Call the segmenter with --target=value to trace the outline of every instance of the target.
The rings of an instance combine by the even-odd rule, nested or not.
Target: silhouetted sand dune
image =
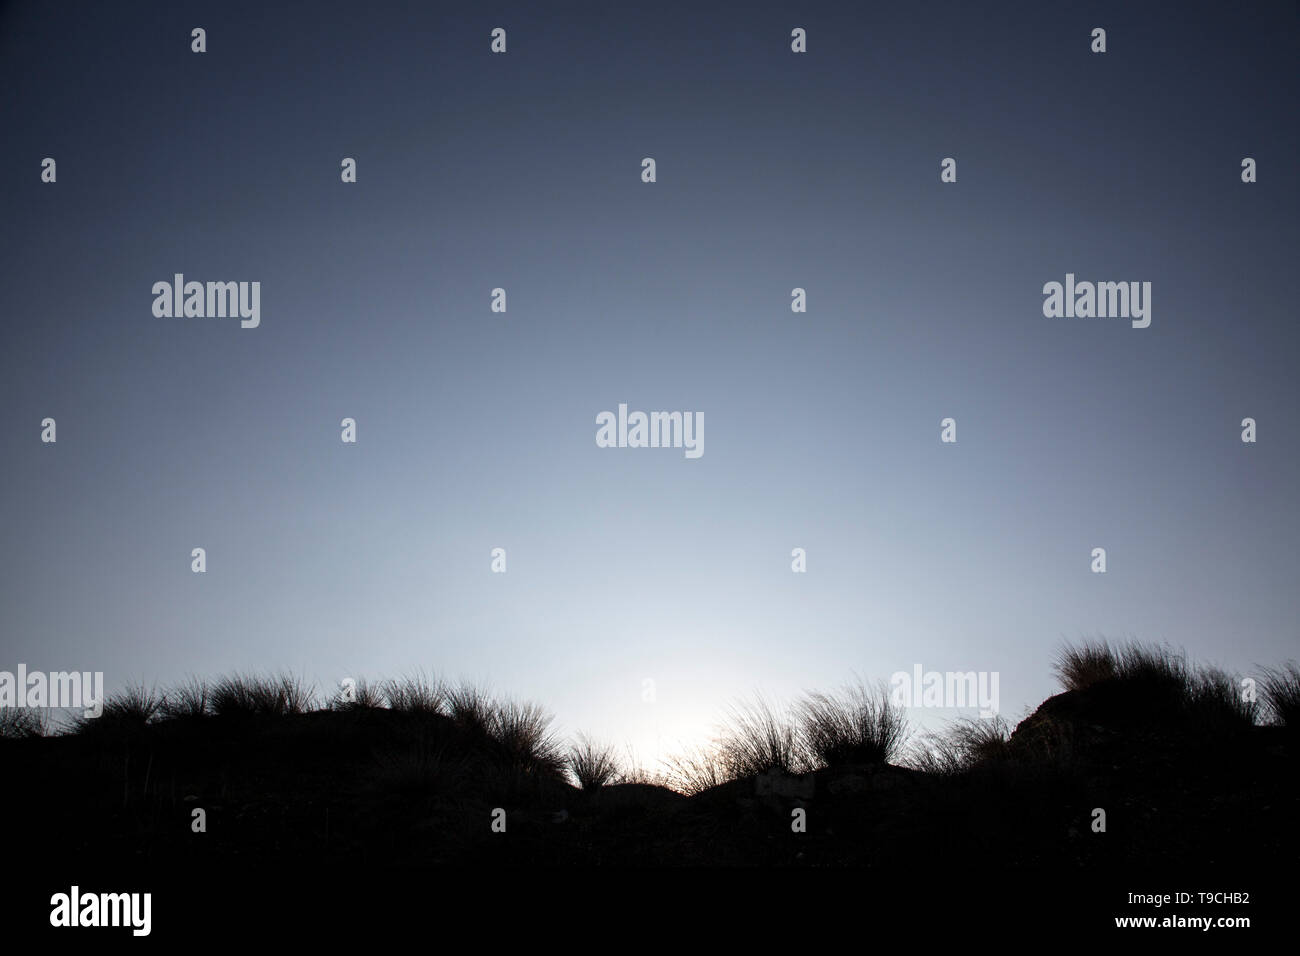
[[[212,695],[192,681],[181,696],[136,688],[108,703],[103,716],[57,736],[34,736],[28,722],[9,720],[0,755],[7,781],[0,804],[18,847],[105,863],[128,860],[187,866],[286,860],[299,866],[367,863],[909,865],[956,853],[1009,865],[1228,864],[1243,846],[1267,845],[1282,855],[1296,853],[1297,785],[1293,665],[1274,671],[1262,702],[1238,701],[1235,681],[1157,650],[1107,663],[1093,647],[1064,651],[1063,681],[1078,685],[1049,699],[1011,730],[1005,721],[970,719],[902,748],[905,728],[873,693],[810,696],[820,709],[742,708],[695,763],[716,762],[705,778],[620,771],[610,749],[583,739],[566,753],[539,707],[495,700],[473,689],[399,683],[315,710],[301,684],[282,678],[227,678]],[[599,765],[582,790],[572,784],[575,756]],[[825,745],[827,729],[860,745],[809,747],[806,734]],[[884,731],[889,746],[874,751],[854,735]]]

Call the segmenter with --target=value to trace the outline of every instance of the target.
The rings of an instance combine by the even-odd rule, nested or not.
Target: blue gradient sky
[[[732,8],[514,5],[222,4],[5,6],[0,14],[0,160],[3,449],[0,668],[105,670],[108,687],[244,669],[294,668],[322,683],[423,669],[544,702],[560,723],[654,755],[707,734],[722,705],[757,688],[778,697],[912,668],[998,671],[1008,716],[1054,692],[1049,660],[1061,640],[1100,635],[1177,643],[1194,657],[1242,669],[1296,655],[1297,590],[1296,178],[1297,17],[1295,4],[977,5],[748,4]],[[705,454],[595,447],[595,415],[618,406],[705,413]],[[1153,322],[1043,318],[1041,287],[1065,277],[1152,282]],[[193,280],[260,280],[263,320],[154,318],[151,285],[178,272]],[[492,27],[510,31],[506,56],[487,52]],[[358,159],[359,183],[339,183],[341,157]],[[1092,27],[1108,29],[1109,53],[1088,52]],[[191,27],[208,29],[208,54],[189,52]],[[1241,157],[1258,159],[1259,183],[1240,183]],[[507,548],[509,573],[489,573],[489,551]],[[808,29],[809,53],[789,52],[792,27]],[[1108,548],[1108,574],[1089,573],[1094,546]],[[190,573],[190,548],[207,548],[208,573]],[[939,443],[943,417],[958,419],[958,444]],[[958,159],[958,183],[938,182],[944,156]],[[339,442],[342,417],[358,420],[357,445]],[[508,314],[489,312],[491,288],[509,292]],[[58,444],[38,441],[43,417],[58,420]],[[1244,416],[1259,421],[1258,444],[1238,440]],[[808,289],[808,313],[790,313],[792,287]],[[809,573],[790,573],[794,546],[808,549]],[[58,160],[58,183],[38,181],[43,157]],[[639,181],[643,156],[657,159],[658,183]],[[641,701],[642,679],[656,680],[658,701]]]

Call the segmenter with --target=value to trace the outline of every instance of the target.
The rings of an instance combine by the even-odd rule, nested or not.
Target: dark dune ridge
[[[680,756],[656,773],[621,768],[614,752],[584,738],[567,747],[549,732],[549,717],[537,706],[495,701],[473,689],[418,680],[359,686],[355,698],[314,709],[311,693],[292,679],[230,678],[208,686],[198,681],[158,696],[142,689],[109,700],[103,716],[49,736],[14,712],[4,715],[0,760],[8,785],[0,799],[12,849],[104,867],[129,862],[162,872],[249,866],[338,867],[488,865],[732,865],[909,867],[947,860],[982,866],[1236,866],[1245,848],[1297,859],[1297,707],[1300,668],[1262,670],[1258,702],[1242,698],[1241,681],[1162,649],[1092,644],[1063,650],[1056,669],[1066,689],[1012,727],[1000,719],[958,721],[942,734],[908,738],[904,713],[888,703],[883,688],[852,687],[837,695],[812,695],[788,712],[760,701],[735,710],[711,747]],[[207,832],[193,832],[194,810],[204,811]],[[1096,830],[1097,809],[1105,811],[1105,832]],[[792,826],[802,809],[804,832]]]

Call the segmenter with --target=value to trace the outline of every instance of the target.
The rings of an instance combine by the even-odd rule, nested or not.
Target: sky
[[[1098,637],[1172,643],[1196,659],[1242,672],[1296,656],[1299,610],[1296,292],[1297,11],[1294,4],[508,4],[224,3],[0,5],[0,256],[0,397],[8,424],[0,433],[0,670],[102,670],[109,689],[242,671],[294,670],[330,690],[343,678],[430,673],[545,704],[564,735],[583,731],[653,761],[710,733],[725,705],[758,691],[776,699],[913,670],[997,672],[1002,713],[1013,719],[1057,690],[1050,664],[1062,642]],[[705,451],[597,447],[596,415],[619,407],[704,414]],[[155,317],[152,286],[179,273],[198,281],[259,281],[261,319]],[[1045,317],[1043,285],[1080,280],[1151,282],[1151,320]],[[915,724],[934,728],[956,710],[913,708]],[[1257,182],[1241,182],[1242,158],[1257,160]],[[1257,442],[1241,442],[1242,418],[1257,420]],[[490,52],[493,28],[507,30],[506,53]],[[1106,548],[1107,573],[1092,573],[1093,548]],[[206,53],[191,52],[192,28],[206,29]],[[791,52],[793,28],[806,29],[807,53]],[[1107,52],[1091,53],[1093,28],[1106,29]],[[506,573],[492,573],[491,549],[506,549]],[[806,549],[807,573],[792,572],[792,548]],[[957,182],[940,182],[944,158],[956,159]],[[507,312],[490,310],[492,289],[506,289]],[[343,158],[356,159],[357,182],[341,182]],[[806,289],[807,312],[792,312],[792,289]],[[41,442],[44,418],[56,419],[57,442]],[[939,440],[946,417],[956,419],[957,442]]]

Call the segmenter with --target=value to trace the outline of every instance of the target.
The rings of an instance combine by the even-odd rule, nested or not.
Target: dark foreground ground
[[[0,741],[5,859],[27,863],[26,891],[32,899],[75,881],[120,878],[174,891],[194,881],[232,893],[292,874],[295,891],[310,895],[312,886],[399,879],[405,892],[490,868],[483,893],[564,883],[566,876],[540,877],[524,868],[727,867],[811,870],[824,887],[862,886],[857,903],[870,907],[873,887],[887,887],[893,898],[988,897],[999,874],[1021,872],[1017,892],[1035,892],[1069,916],[1071,887],[1092,888],[1094,909],[1131,892],[1263,889],[1292,881],[1300,851],[1296,735],[1282,727],[1204,727],[1130,699],[1117,700],[1102,686],[1053,696],[1020,725],[1005,750],[959,774],[932,774],[890,765],[841,766],[798,777],[777,775],[737,780],[690,797],[648,784],[621,784],[583,793],[554,775],[479,752],[475,738],[446,718],[377,709],[267,717],[206,717],[57,737]],[[667,886],[754,885],[753,873],[708,878],[681,869]],[[766,885],[799,890],[788,871]],[[791,830],[796,808],[806,812],[806,833]],[[1044,891],[1041,874],[1054,874],[1062,893]],[[194,810],[206,811],[206,832],[193,832]],[[493,832],[493,813],[505,810],[505,832]],[[1094,832],[1095,809],[1105,810],[1105,832]]]

